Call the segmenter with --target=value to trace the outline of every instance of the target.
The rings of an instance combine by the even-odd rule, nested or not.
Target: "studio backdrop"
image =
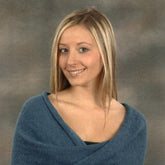
[[[161,165],[165,164],[165,75],[165,70],[164,66],[165,60],[165,51],[164,47],[165,43],[165,20],[165,0],[124,0],[83,0],[79,1],[75,0],[13,0],[0,0],[0,165],[9,165],[12,145],[12,140],[17,117],[24,103],[29,97],[40,94],[43,91],[50,91],[49,84],[51,47],[56,27],[63,17],[76,9],[94,6],[105,14],[110,20],[114,28],[117,44],[117,73],[118,95],[120,102],[125,102],[135,107],[145,115],[148,123],[148,145],[145,165]]]

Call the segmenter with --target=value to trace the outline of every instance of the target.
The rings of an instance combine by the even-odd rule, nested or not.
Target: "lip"
[[[73,70],[67,70],[69,74],[71,77],[75,77],[79,75],[85,71],[87,69],[85,68],[81,69]]]

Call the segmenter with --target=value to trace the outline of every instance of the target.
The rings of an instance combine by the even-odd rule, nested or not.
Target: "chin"
[[[70,85],[73,87],[79,87],[77,86],[81,87],[79,86],[83,87],[88,86],[90,84],[92,84],[88,81],[69,81]]]
[[[84,86],[85,83],[81,82],[70,82],[72,81],[69,82],[72,87],[79,86]]]

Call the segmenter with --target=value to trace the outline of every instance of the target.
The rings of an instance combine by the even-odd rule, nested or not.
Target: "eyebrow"
[[[77,45],[85,44],[92,45],[91,43],[83,42],[79,42]],[[66,45],[68,44],[63,43],[59,43],[59,45],[67,46]]]
[[[79,42],[78,45],[84,44],[93,45],[91,43],[83,42]]]

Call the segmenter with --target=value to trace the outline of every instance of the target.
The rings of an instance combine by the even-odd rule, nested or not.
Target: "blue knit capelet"
[[[146,120],[142,114],[128,104],[122,103],[125,107],[127,111],[126,112],[125,120],[116,135],[110,140],[96,144],[88,145],[66,124],[49,100],[48,96],[48,92],[44,91],[42,94],[31,98],[25,102],[21,111],[18,118],[15,130],[12,150],[11,165],[143,165],[145,157],[147,142],[147,125]]]

